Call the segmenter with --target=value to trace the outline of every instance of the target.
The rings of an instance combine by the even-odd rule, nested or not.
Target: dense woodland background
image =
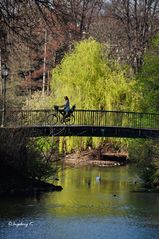
[[[87,38],[92,37],[101,43],[106,44],[110,51],[108,56],[122,63],[127,63],[131,65],[134,72],[137,72],[143,64],[144,53],[149,46],[151,41],[158,31],[159,11],[159,1],[145,0],[106,1],[102,0],[49,0],[35,0],[24,1],[5,0],[0,2],[0,68],[6,62],[10,70],[9,84],[10,92],[16,96],[29,95],[38,90],[47,93],[50,91],[51,70],[60,63],[65,53],[72,49],[74,42]]]
[[[63,95],[68,95],[73,103],[76,103],[78,108],[90,108],[114,110],[128,110],[132,111],[155,112],[159,111],[159,8],[159,0],[111,0],[39,0],[0,0],[0,72],[5,63],[9,68],[9,75],[7,83],[7,107],[24,108],[50,108],[55,102],[59,103],[63,101]],[[117,143],[119,149],[128,150],[131,157],[140,163],[145,170],[142,170],[142,175],[147,179],[148,183],[159,184],[158,167],[158,141],[133,141],[123,140]],[[76,139],[61,139],[55,143],[54,148],[58,144],[61,152],[87,148],[87,146],[98,147],[103,144],[103,140],[95,139],[84,139],[80,140]],[[35,144],[37,148],[44,152],[49,146],[50,140],[39,139]],[[0,98],[0,105],[2,105],[2,95]],[[2,79],[0,79],[1,89],[2,87]],[[148,169],[152,169],[150,174]],[[44,157],[47,163],[47,157]]]

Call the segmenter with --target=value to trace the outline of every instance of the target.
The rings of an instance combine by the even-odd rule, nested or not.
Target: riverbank
[[[17,150],[16,147],[12,150],[8,147],[10,149],[0,150],[0,196],[8,196],[6,197],[15,196],[25,196],[23,197],[31,196],[35,196],[41,194],[45,192],[56,191],[62,191],[62,186],[57,186],[42,180],[53,175],[54,171],[52,167],[51,168],[51,163],[46,164],[45,160],[39,155],[33,151],[29,151],[24,144],[24,146]]]
[[[52,184],[38,180],[34,179],[26,178],[15,171],[15,168],[13,171],[13,167],[6,166],[5,164],[2,164],[3,166],[0,171],[0,196],[4,195],[5,196],[31,196],[45,192],[56,191],[61,191],[63,187],[59,186],[56,186]],[[65,163],[72,166],[84,166],[88,165],[93,166],[108,167],[112,167],[126,165],[128,162],[128,156],[126,153],[110,152],[112,151],[106,152],[102,149],[90,149],[90,148],[84,151],[77,151],[73,153],[65,155],[63,159],[64,163]]]
[[[101,150],[94,150],[90,149],[92,150],[87,150],[79,152],[75,152],[70,154],[65,155],[64,160],[65,163],[74,166],[84,166],[88,165],[95,166],[107,167],[122,166],[127,164],[128,162],[128,154],[126,153],[121,153],[109,152],[105,153],[104,151],[102,154]]]
[[[62,189],[62,187],[53,185],[53,184],[38,180],[25,178],[24,177],[13,172],[11,173],[8,172],[6,175],[2,174],[0,176],[0,196],[35,196],[39,194],[41,194],[45,192],[56,191],[61,191]]]

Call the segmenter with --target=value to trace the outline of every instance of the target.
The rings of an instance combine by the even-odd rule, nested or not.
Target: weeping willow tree
[[[116,110],[123,110],[127,108],[129,104],[129,96],[131,89],[131,84],[126,77],[126,71],[116,62],[108,58],[109,53],[108,50],[99,43],[92,39],[88,39],[76,44],[73,51],[65,56],[62,62],[53,72],[53,77],[51,85],[54,99],[57,104],[61,104],[63,100],[63,96],[67,95],[70,99],[70,103],[75,103],[78,109],[95,109]],[[96,138],[91,140],[88,138],[74,138],[67,140],[67,148],[69,151],[75,147],[82,148],[86,148],[90,141],[92,145],[97,146],[102,140]],[[61,145],[64,143],[62,138]]]

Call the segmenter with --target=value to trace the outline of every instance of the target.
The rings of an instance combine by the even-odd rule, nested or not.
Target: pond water
[[[57,176],[60,180],[53,182],[62,186],[63,190],[60,192],[47,193],[36,198],[0,198],[0,239],[7,239],[84,239],[88,238],[93,239],[99,238],[115,239],[119,238],[126,239],[159,239],[159,194],[151,193],[143,193],[135,192],[141,185],[134,169],[129,167],[104,168],[96,167],[81,167],[73,168],[64,166],[59,169]]]

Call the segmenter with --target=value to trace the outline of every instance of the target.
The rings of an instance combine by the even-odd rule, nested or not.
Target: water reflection
[[[140,182],[134,170],[128,167],[110,168],[87,167],[79,168],[72,168],[68,167],[58,171],[56,184],[61,185],[64,189],[60,192],[47,193],[36,198],[22,199],[0,199],[0,229],[3,239],[14,238],[12,239],[23,238],[33,239],[37,237],[41,239],[60,238],[60,239],[67,238],[78,239],[90,237],[91,238],[107,238],[106,235],[113,239],[118,237],[138,239],[142,238],[147,239],[159,239],[159,215],[158,211],[159,205],[159,195],[150,193],[134,193],[133,190],[140,187]],[[27,228],[8,227],[8,221],[29,223],[30,221],[34,224]]]

